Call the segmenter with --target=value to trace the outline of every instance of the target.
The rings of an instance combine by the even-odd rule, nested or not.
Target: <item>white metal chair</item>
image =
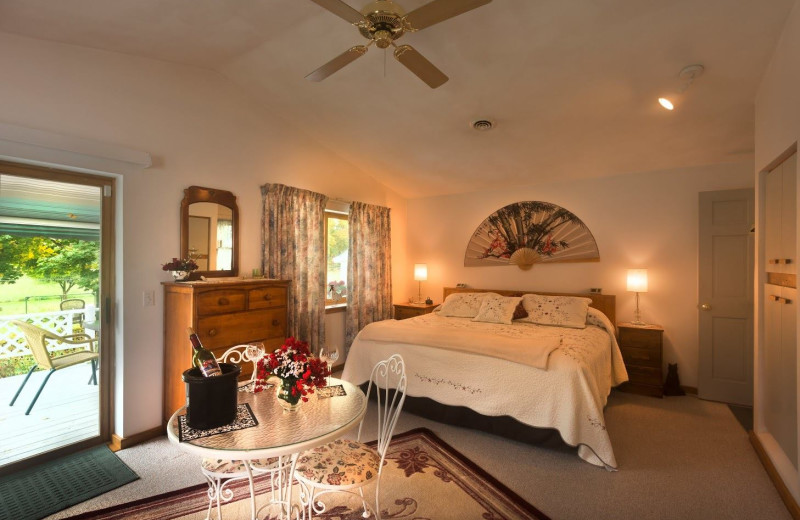
[[[207,511],[207,519],[210,519],[211,508],[216,502],[217,510],[217,518],[221,520],[221,503],[230,501],[233,497],[233,492],[227,486],[237,481],[249,480],[252,519],[256,519],[255,496],[253,476],[268,473],[274,476],[275,472],[279,469],[279,459],[277,458],[251,460],[248,465],[247,461],[204,458],[201,462],[201,470],[209,484],[209,503]],[[253,372],[250,377],[250,383],[255,381],[257,374],[257,364],[264,352],[253,346],[245,344],[231,347],[220,356],[218,361],[238,364],[251,363]]]
[[[354,490],[358,488],[366,519],[371,511],[380,520],[380,482],[385,456],[404,402],[407,383],[404,362],[400,355],[396,354],[376,364],[371,373],[367,394],[368,399],[374,386],[377,398],[378,434],[377,445],[374,449],[361,441],[363,418],[359,427],[357,441],[340,439],[302,453],[298,456],[295,477],[301,483],[304,505],[307,509],[308,518],[324,513],[327,507],[317,499],[322,495],[335,492],[342,492],[355,495]],[[364,498],[363,488],[372,482],[376,482],[374,510]]]

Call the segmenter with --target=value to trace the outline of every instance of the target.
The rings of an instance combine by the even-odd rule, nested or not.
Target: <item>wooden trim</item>
[[[616,324],[615,315],[616,317],[616,296],[596,293],[562,293],[542,292],[531,290],[517,290],[487,289],[467,288],[461,287],[455,288],[446,286],[443,290],[443,302],[450,294],[457,293],[492,292],[507,296],[521,296],[525,294],[536,294],[552,296],[569,296],[590,298],[592,302],[590,306],[599,310],[608,317],[612,324]]]
[[[113,452],[128,448],[154,438],[165,435],[165,430],[163,426],[159,426],[157,427],[143,431],[128,437],[121,437],[115,434],[111,435],[111,441],[108,445],[109,449]]]
[[[772,481],[779,495],[783,501],[793,519],[800,520],[800,507],[783,481],[754,431],[748,431],[750,441],[754,448],[758,457],[763,465],[768,475]]]
[[[334,306],[330,306],[326,307],[325,312],[326,316],[328,314],[333,314],[342,313],[346,311],[347,305],[345,304],[337,304]]]

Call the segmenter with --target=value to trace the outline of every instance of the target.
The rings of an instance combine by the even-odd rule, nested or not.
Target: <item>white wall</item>
[[[407,271],[415,262],[428,264],[428,281],[423,283],[423,296],[431,295],[435,301],[442,301],[442,287],[463,283],[473,287],[507,289],[530,289],[546,291],[584,292],[593,287],[601,287],[604,293],[617,295],[617,321],[633,320],[634,295],[625,291],[626,268],[648,267],[649,292],[641,295],[640,305],[644,321],[665,326],[665,362],[678,362],[681,384],[697,386],[698,358],[698,252],[699,192],[748,187],[753,187],[752,162],[619,176],[610,178],[502,189],[496,191],[413,200],[408,205],[408,230],[424,230],[409,234]],[[537,200],[551,202],[572,211],[587,225],[599,246],[600,262],[537,264],[527,271],[511,266],[487,267],[463,267],[466,245],[478,225],[493,212],[505,205],[524,200]],[[396,293],[396,301],[417,293],[417,285],[408,272],[407,294]]]
[[[121,180],[122,229],[117,229],[119,271],[116,282],[122,284],[118,321],[119,335],[116,357],[118,379],[115,400],[115,432],[124,437],[161,425],[163,334],[163,294],[159,283],[170,278],[159,266],[179,253],[179,208],[185,186],[196,185],[228,190],[236,194],[240,210],[240,269],[243,274],[260,265],[261,184],[277,182],[322,192],[330,196],[390,206],[393,210],[393,251],[405,244],[405,200],[317,143],[285,121],[277,120],[219,74],[157,61],[41,41],[0,33],[0,120],[5,123],[121,145],[153,155],[153,167],[138,173],[126,173]],[[143,292],[156,290],[156,306],[142,307]],[[393,283],[405,286],[405,274],[398,269]],[[404,261],[400,250],[397,261]]]
[[[787,19],[779,41],[758,91],[755,102],[755,179],[759,179],[763,171],[800,140],[800,2],[795,2],[794,8]],[[795,500],[800,502],[800,475],[776,441],[766,429],[761,411],[764,406],[762,384],[765,375],[764,366],[760,361],[764,348],[762,344],[763,327],[760,323],[761,298],[756,298],[756,332],[754,429],[760,441]],[[757,282],[756,294],[761,294],[760,287],[764,281],[763,274]],[[763,190],[758,190],[756,198],[758,206],[763,200]],[[758,242],[763,241],[761,234],[764,230],[759,226]],[[799,392],[796,388],[785,388],[786,392]],[[800,363],[798,369],[798,381],[800,381]],[[764,270],[757,267],[757,274]],[[800,446],[800,435],[797,442]]]

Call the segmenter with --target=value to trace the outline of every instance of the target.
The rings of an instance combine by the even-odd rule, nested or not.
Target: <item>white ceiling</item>
[[[499,0],[419,32],[403,36],[401,42],[412,45],[449,76],[451,81],[433,91],[392,58],[373,46],[365,56],[320,83],[308,82],[304,76],[351,46],[365,42],[354,27],[308,0],[0,0],[0,31],[204,67],[221,72],[289,124],[299,126],[319,142],[405,196],[414,197],[482,190],[494,186],[524,184],[748,160],[753,156],[754,96],[794,0]],[[703,64],[707,71],[684,93],[673,113],[665,112],[654,101],[659,94],[680,88],[679,70],[694,62]],[[497,122],[494,131],[479,133],[469,127],[479,117]],[[428,0],[396,0],[409,12]],[[346,0],[356,10],[368,1]]]

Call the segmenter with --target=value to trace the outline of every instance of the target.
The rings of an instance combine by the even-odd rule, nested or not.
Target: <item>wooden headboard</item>
[[[519,296],[532,293],[544,295],[585,297],[592,300],[590,306],[602,312],[608,317],[612,324],[616,325],[616,315],[615,311],[616,303],[616,296],[596,293],[562,293],[542,292],[530,290],[501,290],[491,289],[461,288],[445,287],[443,290],[443,298],[446,299],[448,295],[456,293],[494,292],[506,296]]]

